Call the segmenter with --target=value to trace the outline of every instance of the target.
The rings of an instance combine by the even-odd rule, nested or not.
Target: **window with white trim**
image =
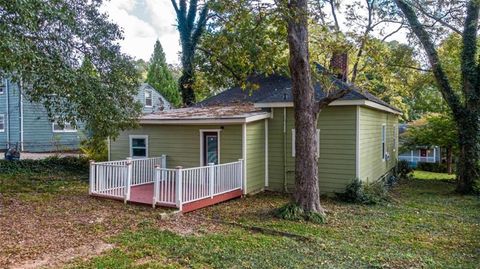
[[[153,104],[152,99],[152,91],[148,90],[146,90],[145,93],[145,107],[152,107]]]
[[[4,114],[0,114],[0,132],[4,132],[5,130],[5,118]]]
[[[77,132],[77,129],[68,122],[64,122],[61,126],[58,122],[59,121],[54,121],[52,124],[52,131],[55,133],[60,133],[73,132]]]
[[[131,135],[130,138],[130,156],[133,158],[147,158],[148,156],[148,136],[144,135]]]
[[[295,157],[295,129],[292,129],[292,157]],[[316,130],[317,136],[317,157],[319,157],[320,151],[320,129],[318,129]]]
[[[394,124],[393,127],[393,151],[396,151],[397,147],[398,139],[398,128],[397,124]]]
[[[6,86],[6,81],[2,78],[0,78],[0,95],[4,94]]]
[[[382,160],[385,160],[386,158],[386,125],[384,124],[382,124],[381,129],[381,134],[382,138],[381,139],[381,154]]]

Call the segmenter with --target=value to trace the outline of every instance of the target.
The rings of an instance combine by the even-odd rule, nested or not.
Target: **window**
[[[152,107],[152,91],[145,91],[145,106],[148,107]]]
[[[0,79],[0,95],[4,94],[6,86],[6,83],[4,79]]]
[[[5,119],[4,114],[0,114],[0,132],[4,132],[5,130]]]
[[[386,126],[384,123],[381,127],[381,134],[382,138],[381,143],[381,154],[382,160],[385,160],[386,158]]]
[[[130,156],[133,158],[147,158],[148,156],[148,136],[144,135],[131,135],[130,138]]]
[[[295,157],[295,129],[292,129],[292,157]],[[320,129],[317,129],[317,157],[319,157],[320,149]]]
[[[395,123],[393,126],[393,151],[396,151],[397,147],[397,146],[398,140],[397,142],[398,136],[398,127]]]
[[[65,122],[63,123],[63,127],[57,122],[53,122],[52,125],[52,131],[55,133],[62,133],[71,132],[75,132],[77,131],[75,127],[72,126],[69,122]]]

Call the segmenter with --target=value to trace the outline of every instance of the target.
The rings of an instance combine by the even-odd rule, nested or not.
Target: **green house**
[[[294,188],[295,133],[293,100],[291,89],[291,81],[288,77],[272,75],[252,77],[250,82],[258,86],[255,90],[244,90],[239,87],[231,88],[192,107],[169,110],[146,115],[140,118],[140,128],[123,132],[117,139],[109,142],[109,159],[114,160],[123,159],[127,157],[142,158],[166,155],[166,165],[170,168],[181,167],[185,168],[204,166],[210,163],[220,164],[243,160],[243,194],[252,193],[268,190],[292,192]],[[400,111],[372,95],[332,76],[332,83],[339,88],[349,87],[350,91],[346,96],[333,102],[320,113],[318,121],[319,150],[319,179],[320,189],[323,194],[342,192],[349,183],[356,178],[365,181],[372,182],[388,176],[396,165],[398,154],[398,119]],[[317,100],[322,98],[326,95],[318,82],[314,87]]]

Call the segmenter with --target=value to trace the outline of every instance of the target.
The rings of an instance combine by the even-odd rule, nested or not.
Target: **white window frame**
[[[0,78],[0,95],[3,95],[5,93],[7,85],[7,80],[3,78]]]
[[[205,131],[206,132],[216,132],[217,134],[217,144],[218,160],[218,164],[221,164],[221,153],[220,149],[221,149],[220,143],[221,139],[221,133],[222,129],[200,129],[200,166],[203,166],[204,162],[204,151],[205,151],[204,147],[204,143],[203,139]]]
[[[320,129],[316,129],[317,137],[317,156],[319,159],[320,155]],[[295,157],[295,129],[292,129],[292,148],[291,146],[292,152],[292,157]]]
[[[55,133],[73,133],[77,132],[77,129],[71,126],[72,125],[68,122],[64,122],[64,126],[62,130],[57,130],[55,129],[55,125],[58,125],[59,129],[60,127],[56,121],[55,121],[53,122],[52,123],[52,132]],[[72,128],[70,129],[65,129],[66,126],[70,126]]]
[[[386,160],[387,146],[386,139],[386,135],[387,131],[386,124],[382,124],[381,127],[381,145],[382,157],[382,161],[384,161]]]
[[[393,124],[393,151],[395,152],[397,148],[398,144],[398,128],[397,124]]]
[[[149,154],[149,142],[148,135],[129,135],[129,154],[132,159],[137,159],[148,158]],[[133,139],[145,139],[145,156],[133,156],[133,150],[132,143]]]
[[[144,93],[145,107],[148,107],[149,108],[153,107],[153,91],[151,90],[145,90]],[[152,104],[148,105],[147,104],[147,92],[150,96],[150,103]]]
[[[5,114],[0,114],[0,123],[2,123],[1,126],[2,124],[2,129],[1,127],[0,132],[5,132]]]

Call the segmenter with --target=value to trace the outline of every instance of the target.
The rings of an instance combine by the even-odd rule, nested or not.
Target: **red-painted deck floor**
[[[182,212],[188,212],[215,204],[242,196],[242,190],[234,190],[218,195],[216,195],[212,198],[209,197],[207,198],[183,204]],[[154,185],[153,183],[147,184],[135,186],[131,188],[130,198],[130,202],[152,205],[153,201],[154,189]],[[172,207],[172,205],[159,203],[158,205],[163,206]],[[171,195],[174,196],[173,192]]]

